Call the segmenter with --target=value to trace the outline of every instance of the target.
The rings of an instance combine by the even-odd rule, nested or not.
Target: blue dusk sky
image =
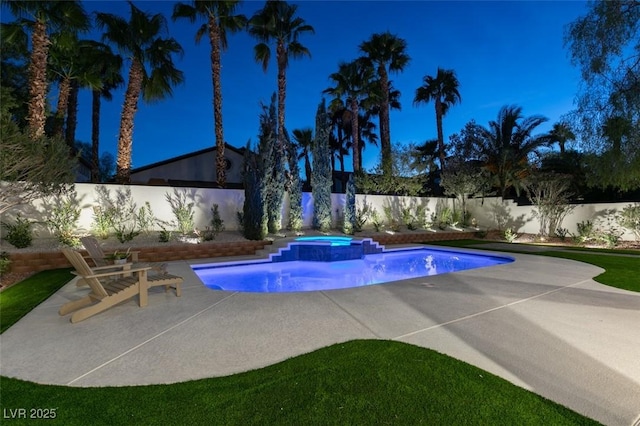
[[[571,65],[563,41],[566,25],[587,12],[586,1],[323,1],[290,2],[298,5],[298,15],[315,28],[315,34],[301,37],[300,42],[309,48],[312,57],[290,61],[287,73],[286,124],[287,130],[314,126],[315,113],[323,91],[332,84],[328,76],[337,70],[339,61],[350,61],[361,55],[358,46],[373,34],[388,31],[406,40],[411,61],[402,73],[390,75],[395,88],[401,91],[402,110],[390,112],[391,140],[393,144],[420,143],[437,137],[433,103],[414,107],[413,98],[425,75],[435,75],[438,67],[455,70],[460,83],[461,103],[451,108],[443,123],[445,140],[472,119],[483,126],[495,118],[502,105],[513,104],[522,106],[525,117],[539,113],[550,120],[538,129],[544,132],[572,108],[580,79],[579,70]],[[137,7],[150,14],[161,13],[167,17],[169,34],[181,44],[185,52],[183,58],[176,58],[176,64],[185,74],[185,83],[174,88],[173,97],[153,104],[140,102],[134,125],[132,167],[139,167],[214,145],[211,77],[208,40],[204,39],[196,46],[194,36],[200,23],[192,24],[185,20],[174,22],[170,19],[174,1],[134,1]],[[260,102],[268,103],[272,93],[276,91],[275,48],[267,73],[254,61],[253,50],[256,41],[245,32],[228,36],[229,47],[222,57],[223,112],[225,140],[231,145],[242,148],[249,141],[257,142]],[[124,96],[124,88],[115,92],[112,102],[103,101],[100,134],[101,151],[116,153],[120,114]],[[91,104],[90,94],[84,90],[79,99],[79,120],[76,139],[90,143]],[[129,20],[129,5],[123,1],[85,1],[87,12],[100,11],[116,14]],[[364,167],[370,169],[378,162],[379,148],[371,146],[365,148]],[[261,1],[244,1],[238,11],[250,17],[265,4]],[[346,160],[347,169],[351,169],[351,157]],[[128,61],[122,74],[127,75]]]

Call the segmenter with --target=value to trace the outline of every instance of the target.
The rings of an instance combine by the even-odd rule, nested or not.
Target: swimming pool
[[[264,261],[245,263],[192,265],[193,270],[207,287],[214,290],[249,292],[296,292],[330,290],[372,285],[420,277],[484,267],[513,262],[514,258],[494,256],[428,248],[419,248],[368,254],[359,259],[328,262],[304,261],[297,260],[280,262]]]

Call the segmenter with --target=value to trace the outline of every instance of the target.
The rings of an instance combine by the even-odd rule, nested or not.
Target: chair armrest
[[[92,271],[98,271],[110,269],[124,269],[129,268],[134,264],[130,262],[127,263],[121,264],[115,264],[97,267],[91,267]]]
[[[107,277],[117,275],[131,274],[132,273],[145,271],[145,272],[153,268],[150,267],[142,267],[144,268],[139,268],[131,269],[116,271],[102,273],[89,275],[84,275],[76,274],[84,278],[94,278]]]

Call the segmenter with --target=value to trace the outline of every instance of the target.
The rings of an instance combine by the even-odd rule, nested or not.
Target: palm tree
[[[548,144],[551,137],[547,134],[532,136],[533,130],[548,119],[539,115],[528,117],[523,117],[521,107],[513,106],[504,106],[499,112],[497,120],[489,122],[489,128],[479,127],[479,131],[482,142],[480,157],[485,163],[490,172],[497,178],[500,192],[502,197],[506,196],[507,189],[513,186],[519,192],[521,182],[528,173],[528,158],[530,154],[535,153],[537,149]]]
[[[306,182],[307,186],[310,187],[311,183],[312,170],[309,155],[311,153],[313,141],[313,132],[311,128],[306,128],[304,129],[297,129],[293,130],[293,137],[297,144],[299,150],[298,159],[304,159],[305,166]]]
[[[436,118],[439,156],[441,170],[445,171],[445,160],[446,156],[442,125],[442,119],[446,114],[451,106],[461,101],[461,97],[458,89],[459,83],[454,70],[445,70],[439,67],[435,78],[429,75],[423,77],[424,84],[416,90],[414,104],[427,103],[434,100]]]
[[[247,19],[244,15],[234,15],[240,0],[222,1],[216,1],[192,0],[190,4],[178,3],[174,6],[172,17],[174,21],[179,18],[187,18],[192,23],[199,17],[207,21],[198,28],[195,39],[198,44],[204,34],[208,34],[211,50],[211,63],[213,90],[213,102],[216,152],[216,174],[219,187],[226,188],[226,163],[224,155],[225,145],[223,130],[221,77],[221,52],[227,49],[227,31],[236,32],[246,27]]]
[[[100,86],[90,86],[92,93],[91,159],[91,182],[96,183],[101,181],[100,170],[99,147],[100,114],[101,106],[101,99],[112,100],[112,91],[125,83],[121,73],[123,61],[121,56],[114,54],[109,46],[100,42],[92,41],[89,45],[84,56],[88,62],[92,66],[90,73],[96,76],[100,82]]]
[[[314,29],[301,18],[295,16],[297,9],[297,5],[291,5],[283,1],[275,0],[267,0],[266,5],[249,20],[249,33],[256,38],[259,42],[254,48],[255,61],[262,64],[262,68],[266,72],[271,55],[270,43],[275,43],[276,47],[277,76],[278,90],[277,119],[278,123],[277,130],[278,146],[283,155],[286,151],[284,137],[285,117],[286,81],[286,69],[290,58],[296,59],[305,56],[311,56],[309,50],[298,41],[299,37],[305,33],[314,33]]]
[[[173,53],[183,54],[183,50],[174,38],[160,38],[161,33],[167,28],[166,20],[162,14],[150,15],[138,9],[130,1],[131,15],[129,22],[114,14],[96,13],[96,21],[99,27],[105,29],[103,39],[112,42],[122,52],[127,55],[131,63],[129,70],[127,87],[121,117],[118,141],[118,152],[116,168],[116,181],[120,183],[130,183],[130,174],[134,118],[138,102],[141,94],[144,101],[151,102],[160,100],[172,94],[172,86],[182,83],[184,79],[182,72],[175,67],[172,58]]]
[[[557,142],[559,145],[561,155],[565,153],[565,143],[570,140],[574,140],[577,138],[567,123],[559,122],[554,124],[550,133],[551,143]]]
[[[100,86],[100,78],[87,71],[94,65],[87,61],[87,49],[92,41],[78,39],[77,32],[64,30],[50,36],[51,44],[49,52],[49,70],[53,80],[58,82],[58,94],[57,109],[54,116],[53,135],[62,137],[65,127],[65,120],[69,111],[69,102],[75,101],[71,98],[73,87],[78,88],[80,80],[84,86]],[[75,141],[67,139],[67,142],[72,149]]]
[[[380,91],[382,95],[380,106],[380,136],[382,156],[382,169],[384,174],[388,176],[392,175],[392,168],[389,113],[389,72],[401,72],[411,59],[406,52],[407,44],[405,40],[394,35],[389,32],[381,33],[373,34],[369,40],[362,43],[359,47],[362,52],[366,55],[365,60],[371,66],[376,68],[379,79]]]
[[[79,1],[37,1],[3,0],[13,15],[17,17],[21,27],[26,27],[30,30],[32,50],[29,65],[29,93],[28,114],[27,118],[30,137],[37,138],[45,134],[47,95],[48,82],[47,77],[47,65],[50,41],[49,34],[63,28],[70,30],[85,31],[89,29],[89,21],[88,17]],[[6,38],[3,42],[10,42]]]
[[[348,63],[344,62],[339,63],[339,68],[336,73],[332,73],[329,77],[336,84],[324,90],[323,92],[331,95],[338,99],[346,98],[349,107],[348,112],[350,117],[351,137],[351,145],[353,156],[353,171],[356,172],[360,171],[361,162],[359,157],[361,152],[360,145],[360,133],[358,127],[359,109],[360,103],[370,94],[373,77],[373,71],[363,60],[356,60]],[[344,126],[345,120],[346,111],[342,113],[342,121]]]

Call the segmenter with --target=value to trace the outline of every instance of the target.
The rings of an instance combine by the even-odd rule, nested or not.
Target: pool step
[[[300,260],[326,262],[359,259],[366,255],[380,253],[384,252],[384,247],[370,238],[353,238],[349,244],[332,245],[329,241],[310,240],[300,241],[295,238],[286,238],[277,241],[261,250],[256,251],[256,256],[260,258],[268,258],[273,262],[280,262]]]

